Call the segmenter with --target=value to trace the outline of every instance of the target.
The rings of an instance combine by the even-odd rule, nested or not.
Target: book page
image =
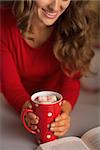
[[[90,150],[88,148],[80,138],[74,137],[63,137],[65,138],[61,138],[44,144],[42,144],[36,149],[39,150]]]
[[[83,135],[81,139],[84,141],[91,150],[100,150],[100,127],[96,127],[96,128],[90,130]]]

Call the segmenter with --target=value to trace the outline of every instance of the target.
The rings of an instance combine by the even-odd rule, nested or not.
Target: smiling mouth
[[[43,10],[43,14],[50,19],[55,19],[57,16],[57,12],[49,12],[48,10],[42,9]]]

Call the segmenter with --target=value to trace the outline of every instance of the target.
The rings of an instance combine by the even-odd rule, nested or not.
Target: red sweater
[[[4,94],[7,100],[17,111],[21,111],[22,105],[28,100],[30,100],[30,96],[34,93],[38,91],[45,90],[51,90],[56,91],[62,94],[64,98],[65,99],[70,102],[71,105],[74,106],[78,97],[80,88],[80,81],[75,77],[72,78],[65,75],[61,69],[60,64],[55,57],[53,53],[53,37],[51,36],[41,47],[37,48],[33,48],[28,45],[23,39],[16,24],[16,20],[12,14],[10,9],[6,9],[2,8],[0,10],[1,17],[0,26],[0,35],[1,33],[0,40],[0,63],[1,85],[2,91]]]

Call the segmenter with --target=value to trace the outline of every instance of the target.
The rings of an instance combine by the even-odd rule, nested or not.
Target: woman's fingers
[[[31,130],[36,130],[37,128],[37,126],[36,125],[32,125],[29,119],[30,118],[25,118],[25,120],[29,128],[33,129]]]
[[[35,114],[31,112],[27,112],[25,116],[25,119],[27,126],[33,130],[36,130],[37,129],[37,125],[39,121],[39,117],[35,115]],[[32,109],[32,103],[31,105],[30,101],[26,101],[28,102],[25,102],[22,108],[22,112],[20,113],[23,113],[23,110],[27,108],[30,109]]]
[[[27,113],[27,117],[31,124],[38,124],[39,121],[39,117],[37,116],[33,113]]]
[[[28,118],[30,117],[25,117],[26,124],[29,125],[27,126],[33,130],[36,130],[37,129],[37,125],[35,125],[39,122],[38,121],[36,118],[35,120]]]
[[[59,137],[64,135],[66,132],[67,131],[62,131],[64,132],[54,132],[54,135]]]
[[[31,125],[31,129],[34,130],[38,129],[37,128],[37,126],[35,125]]]
[[[33,113],[28,112],[27,115],[28,118],[32,119],[36,119],[38,117]]]
[[[64,123],[64,125],[60,126],[51,127],[50,130],[55,132],[58,131],[60,132],[61,131],[67,130],[66,131],[69,129],[70,125],[70,123]]]
[[[55,120],[55,121],[59,121],[62,120],[67,119],[68,115],[66,113],[62,113],[62,114],[58,116]]]
[[[51,127],[59,127],[64,126],[68,123],[64,120],[56,122],[55,122],[51,124]]]
[[[30,101],[26,101],[23,106],[22,109],[22,110],[26,108],[32,109],[32,103],[31,105]]]
[[[70,123],[70,116],[69,116],[65,113],[63,113],[54,120],[56,121],[51,124],[51,127],[56,127],[63,126],[69,123]]]
[[[51,126],[50,130],[55,133],[54,134],[54,135],[59,136],[61,136],[65,134],[68,130],[70,126],[70,116],[63,112],[62,114],[58,116],[55,120],[56,121],[52,123]]]

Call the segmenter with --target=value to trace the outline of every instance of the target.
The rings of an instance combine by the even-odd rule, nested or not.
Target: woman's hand
[[[50,129],[50,130],[54,132],[54,135],[60,137],[58,136],[62,136],[69,130],[70,126],[70,118],[69,114],[71,111],[71,105],[69,104],[70,103],[64,100],[62,106],[62,111],[61,115],[60,115],[54,120],[56,121],[52,123]]]
[[[37,116],[33,113],[27,112],[26,117],[25,115],[25,120],[29,128],[33,129],[31,130],[36,130],[37,129],[37,125],[39,121],[39,117]],[[30,101],[26,101],[28,102],[25,102],[22,108],[21,114],[25,108],[32,109],[32,105],[31,105]]]

